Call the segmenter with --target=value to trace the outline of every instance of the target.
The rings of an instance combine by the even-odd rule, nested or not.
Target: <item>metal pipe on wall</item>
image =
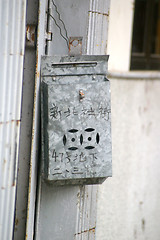
[[[0,85],[0,152],[0,239],[7,240],[12,239],[14,220],[15,204],[17,181],[17,176],[19,153],[21,112],[22,98],[23,67],[24,57],[25,33],[26,7],[26,0],[17,1],[19,0],[11,1],[7,0],[5,1],[0,1],[0,16],[1,20],[0,29]]]

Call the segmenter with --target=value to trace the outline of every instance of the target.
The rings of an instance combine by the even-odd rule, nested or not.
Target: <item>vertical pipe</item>
[[[7,0],[5,1],[0,1],[0,14],[1,18],[0,31],[1,32],[0,39],[0,110],[0,239],[7,240],[12,239],[14,222],[15,202],[16,191],[17,175],[19,144],[20,141],[19,136],[20,131],[21,109],[22,86],[23,78],[24,45],[25,43],[25,30],[26,8],[26,0],[15,0],[11,1]]]

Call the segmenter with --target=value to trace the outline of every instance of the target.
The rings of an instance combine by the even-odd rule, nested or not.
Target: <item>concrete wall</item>
[[[108,49],[107,54],[111,55],[110,56],[109,63],[109,70],[114,71],[128,71],[130,63],[130,54],[131,46],[132,28],[133,16],[134,4],[134,0],[111,0],[110,7],[109,25],[108,42]]]
[[[160,172],[160,112],[159,108],[160,100],[160,80],[129,80],[111,79],[112,101],[112,130],[113,152],[113,177],[105,181],[99,189],[98,214],[97,221],[97,240],[130,240],[134,239],[143,240],[160,239],[160,230],[159,226],[160,220]]]
[[[131,240],[135,239],[142,240],[160,240],[160,229],[159,225],[160,221],[160,149],[160,81],[158,78],[159,73],[157,73],[157,79],[149,78],[154,72],[140,72],[141,79],[137,77],[134,79],[120,76],[129,69],[131,38],[132,31],[133,5],[132,1],[124,0],[111,0],[111,9],[109,31],[108,53],[111,55],[109,68],[113,75],[113,71],[122,71],[119,77],[110,77],[111,83],[112,111],[112,130],[113,152],[113,177],[106,180],[99,188],[97,224],[96,240]],[[124,14],[127,18],[130,11],[129,20],[130,24],[125,22]],[[124,23],[126,27],[126,35],[122,30],[122,37],[120,33],[122,28],[124,31]],[[116,32],[118,35],[116,46]],[[127,72],[128,76],[134,72]],[[122,44],[118,43],[120,38]],[[144,79],[146,75],[148,79]]]

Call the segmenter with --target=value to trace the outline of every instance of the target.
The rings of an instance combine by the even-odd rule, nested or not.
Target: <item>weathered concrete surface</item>
[[[142,240],[160,239],[160,229],[159,225],[160,219],[160,148],[160,80],[121,80],[111,79],[112,134],[113,152],[113,177],[105,181],[99,189],[98,211],[97,224],[97,240],[131,240],[135,239]]]

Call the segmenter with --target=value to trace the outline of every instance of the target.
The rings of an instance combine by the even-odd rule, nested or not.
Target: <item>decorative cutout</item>
[[[71,147],[67,149],[70,150],[74,151],[78,149],[77,147]]]
[[[81,133],[80,138],[80,143],[82,146],[83,140],[83,135]]]
[[[70,129],[72,130],[68,130],[68,132],[73,133],[78,132],[78,130],[76,129]]]
[[[91,135],[89,133],[93,132],[94,131],[96,130],[93,128],[87,128],[83,131],[88,132],[88,133],[90,136],[86,136],[86,134],[85,135],[85,139],[89,141],[87,142],[89,142],[93,141],[92,142],[93,145],[96,143],[97,144],[99,144],[100,140],[100,135],[99,133],[95,133],[95,135],[93,134]],[[83,134],[80,134],[80,136],[76,136],[76,133],[80,130],[76,129],[71,129],[69,130],[68,131],[68,132],[74,134],[74,135],[75,136],[71,135],[73,137],[71,137],[69,142],[73,142],[74,144],[74,142],[79,145],[80,143],[80,145],[84,145],[84,138]],[[68,150],[74,151],[80,148],[76,146],[71,146],[73,145],[69,146]],[[88,145],[90,146],[84,146],[84,149],[89,150],[93,149],[97,146],[94,146]],[[63,143],[65,147],[67,143],[67,138],[65,134],[63,137]],[[79,144],[75,142],[79,139]]]
[[[90,150],[96,148],[93,146],[89,146],[85,147],[85,149]]]
[[[99,132],[98,134],[97,132],[96,139],[97,144],[99,144],[100,138]]]
[[[91,132],[95,130],[96,129],[90,128],[85,129],[86,132]]]
[[[63,143],[65,147],[67,140],[65,134],[63,137]]]

